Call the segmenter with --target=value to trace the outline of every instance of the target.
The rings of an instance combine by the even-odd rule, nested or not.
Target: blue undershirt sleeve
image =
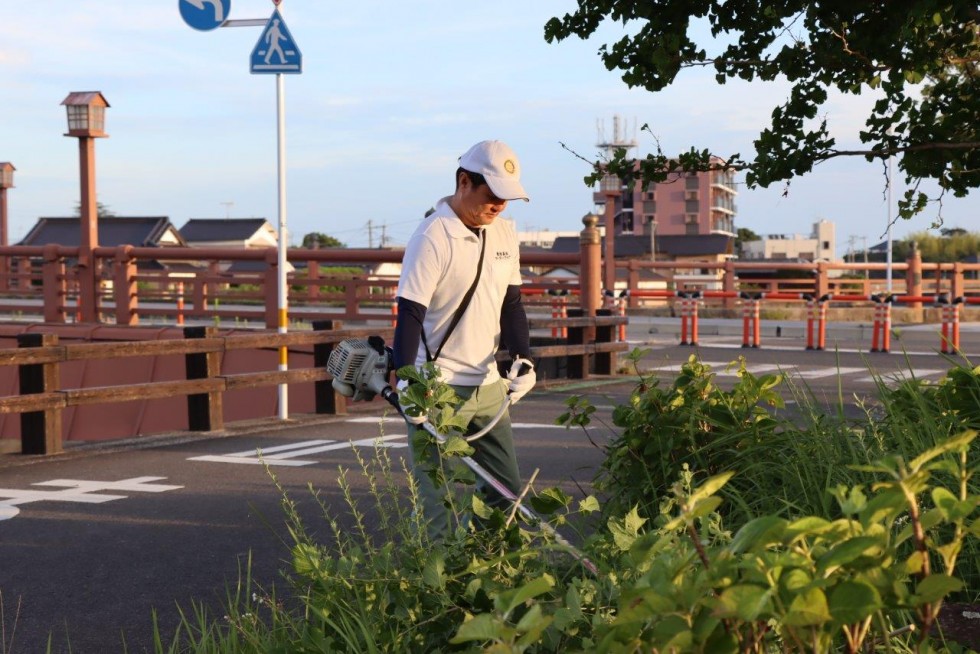
[[[500,321],[501,339],[502,346],[506,347],[512,358],[519,356],[530,359],[530,341],[528,320],[521,296],[520,285],[509,285],[502,304]]]
[[[392,347],[393,351],[393,363],[395,370],[408,365],[414,365],[421,340],[422,329],[427,307],[414,301],[398,297],[396,325]]]

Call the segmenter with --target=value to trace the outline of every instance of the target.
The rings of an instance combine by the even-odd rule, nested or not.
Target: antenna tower
[[[607,159],[611,159],[617,149],[624,148],[628,151],[637,147],[636,132],[636,119],[633,120],[632,126],[618,115],[614,115],[612,119],[612,132],[611,139],[606,138],[604,120],[597,120],[597,126],[598,140],[597,145]]]

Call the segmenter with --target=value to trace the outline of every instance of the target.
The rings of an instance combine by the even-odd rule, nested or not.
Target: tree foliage
[[[616,42],[603,44],[598,53],[609,71],[620,71],[626,84],[656,92],[672,85],[683,68],[713,67],[718,84],[737,78],[748,82],[786,80],[792,85],[788,100],[773,109],[770,122],[754,142],[754,159],[734,154],[721,160],[693,147],[679,157],[667,157],[659,150],[642,161],[638,173],[644,182],[665,180],[672,170],[744,169],[748,187],[766,186],[808,173],[821,162],[846,155],[884,162],[893,155],[909,189],[898,203],[901,215],[907,218],[925,208],[931,199],[940,203],[947,192],[961,198],[980,184],[980,11],[976,3],[951,0],[821,0],[816,2],[735,0],[578,0],[578,10],[547,22],[544,36],[549,42],[592,37],[606,20],[622,23],[627,33]],[[862,147],[841,147],[831,133],[824,107],[830,90],[853,95],[871,93],[876,100],[857,136]],[[623,149],[609,162],[595,162],[595,172],[585,180],[592,185],[607,172],[632,180],[636,170]],[[933,199],[920,190],[922,180],[936,180],[940,190]],[[702,44],[696,40],[702,26],[709,27],[713,40]]]
[[[893,251],[897,256],[903,254],[907,257],[912,242],[915,242],[924,262],[952,262],[963,261],[966,257],[980,255],[980,233],[958,230],[946,236],[939,236],[926,232],[914,232],[901,242],[897,243]]]
[[[345,248],[347,245],[336,238],[320,232],[312,232],[306,234],[303,238],[301,247],[309,249],[332,248]]]
[[[114,217],[117,215],[107,206],[100,202],[96,202],[97,212],[97,217],[101,219],[102,218]],[[79,202],[75,204],[74,212],[74,216],[81,217],[81,203]]]

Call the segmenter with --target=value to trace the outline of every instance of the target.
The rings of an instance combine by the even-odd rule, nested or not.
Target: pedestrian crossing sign
[[[254,74],[277,74],[281,73],[298,74],[302,72],[302,55],[277,8],[271,16],[251,54],[250,72]]]

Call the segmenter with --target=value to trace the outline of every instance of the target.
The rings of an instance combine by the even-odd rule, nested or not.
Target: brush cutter
[[[402,414],[396,391],[387,382],[393,367],[392,351],[379,336],[372,336],[367,339],[347,339],[335,346],[328,359],[327,370],[333,376],[332,386],[339,393],[356,401],[371,400],[378,394]],[[476,474],[517,508],[526,519],[548,533],[560,544],[565,547],[594,575],[598,572],[594,564],[564,538],[548,523],[521,502],[513,492],[471,457],[465,456],[460,459]],[[495,426],[511,404],[509,400],[503,403],[499,411],[487,426],[478,432],[465,438],[469,443],[477,440]],[[447,439],[426,420],[420,426],[441,443]]]

